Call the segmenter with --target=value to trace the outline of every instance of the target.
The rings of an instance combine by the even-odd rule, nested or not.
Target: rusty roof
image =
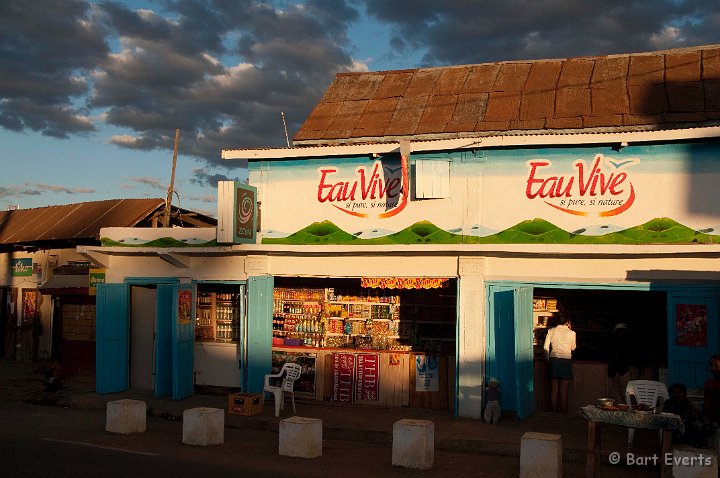
[[[720,44],[645,53],[546,60],[512,61],[470,65],[392,71],[338,74],[293,139],[295,145],[330,144],[388,140],[399,137],[425,137],[438,138],[497,133],[556,133],[571,130],[632,131],[643,129],[717,125],[720,119]]]
[[[37,245],[61,242],[73,244],[98,241],[100,229],[107,227],[149,227],[157,223],[160,214],[165,210],[165,199],[151,199],[116,199],[65,205],[7,211],[0,212],[0,245],[19,245],[28,244]],[[180,217],[189,219],[191,223],[184,226],[193,226],[202,225],[210,227],[216,224],[215,219],[173,207],[173,223],[177,223]]]

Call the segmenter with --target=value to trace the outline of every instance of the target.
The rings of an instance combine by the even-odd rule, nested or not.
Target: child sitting
[[[663,403],[663,412],[679,415],[683,421],[685,429],[684,434],[679,434],[676,429],[673,433],[673,443],[684,444],[689,444],[693,446],[698,446],[704,442],[701,431],[700,421],[701,411],[700,407],[692,402],[687,397],[687,389],[685,385],[681,383],[675,383],[668,388],[669,398]]]
[[[500,401],[500,390],[498,380],[491,377],[486,388],[486,405],[484,415],[485,422],[489,424],[491,423],[496,424],[499,422],[501,412]]]

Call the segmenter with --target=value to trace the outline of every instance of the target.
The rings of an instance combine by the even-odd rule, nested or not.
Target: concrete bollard
[[[714,449],[701,449],[689,447],[674,447],[672,457],[673,462],[672,467],[672,477],[677,478],[718,478],[718,472],[717,455]]]
[[[105,430],[112,433],[127,434],[138,433],[142,433],[146,431],[146,403],[143,401],[127,399],[108,402],[106,406],[106,425]]]
[[[183,444],[204,446],[224,444],[224,417],[225,413],[223,409],[203,407],[188,409],[183,411]]]
[[[322,456],[322,420],[319,419],[294,416],[289,418],[281,420],[279,426],[279,455],[284,456],[307,458],[313,458]]]
[[[392,465],[423,470],[432,468],[434,461],[434,422],[427,420],[403,419],[397,421],[393,424],[392,447]]]
[[[562,475],[562,436],[555,434],[549,434],[533,432],[525,432],[521,439],[520,478],[560,478]]]

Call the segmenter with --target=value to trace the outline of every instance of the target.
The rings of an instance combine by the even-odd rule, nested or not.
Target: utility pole
[[[166,201],[165,208],[164,223],[164,227],[170,227],[171,207],[171,203],[172,195],[174,191],[174,183],[178,149],[179,139],[179,129],[176,129],[173,158],[171,176],[170,184],[168,188]]]

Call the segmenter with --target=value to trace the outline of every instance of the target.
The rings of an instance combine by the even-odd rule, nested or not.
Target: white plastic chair
[[[278,374],[266,374],[264,378],[264,392],[273,393],[275,404],[275,416],[279,418],[280,410],[284,408],[284,392],[290,392],[294,415],[296,412],[294,397],[294,383],[300,376],[302,369],[302,365],[295,363],[285,363]],[[284,377],[280,386],[274,386],[270,384],[271,379],[283,377]]]
[[[626,389],[626,404],[631,407],[630,394],[634,395],[638,404],[643,404],[653,408],[658,406],[658,400],[661,396],[664,400],[668,400],[668,393],[667,388],[664,383],[656,381],[646,380],[634,380],[628,382]],[[635,428],[628,428],[628,448],[633,446]],[[663,432],[659,431],[660,440]]]

